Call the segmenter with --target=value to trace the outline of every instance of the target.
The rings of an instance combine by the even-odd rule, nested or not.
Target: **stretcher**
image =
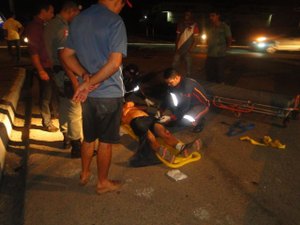
[[[283,119],[283,124],[286,126],[290,119],[296,119],[298,115],[300,108],[300,94],[293,97],[276,94],[267,92],[251,90],[222,84],[218,84],[206,82],[200,82],[208,92],[208,97],[214,107],[231,111],[239,118],[243,113],[258,113],[277,117]]]
[[[161,146],[161,151],[159,151],[155,153],[158,159],[165,165],[171,168],[178,168],[183,166],[189,163],[195,162],[201,159],[201,155],[199,151],[195,151],[191,152],[188,154],[181,154],[181,152],[170,146],[165,143],[161,138],[157,138],[157,139]],[[138,141],[138,138],[134,133],[130,126],[126,124],[122,124],[121,127],[124,132],[125,132],[135,140]]]

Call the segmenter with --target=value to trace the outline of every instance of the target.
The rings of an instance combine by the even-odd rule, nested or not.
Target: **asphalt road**
[[[198,137],[203,140],[205,146],[201,149],[202,159],[178,169],[187,175],[187,179],[176,182],[167,178],[166,173],[171,169],[163,165],[135,169],[127,166],[127,161],[138,145],[128,135],[124,134],[121,143],[114,148],[110,177],[125,181],[125,185],[120,192],[97,196],[95,190],[96,165],[94,160],[92,165],[93,177],[86,187],[77,186],[80,170],[80,159],[69,159],[69,151],[61,149],[62,134],[58,133],[52,134],[41,131],[41,120],[37,107],[37,86],[34,80],[30,96],[19,103],[18,112],[22,115],[17,122],[24,130],[17,130],[13,133],[9,156],[10,162],[5,177],[7,182],[1,186],[1,200],[6,200],[7,205],[1,205],[0,222],[4,225],[21,224],[40,225],[60,224],[143,225],[194,225],[300,225],[300,178],[298,173],[300,169],[299,121],[291,121],[287,128],[282,128],[280,119],[252,113],[239,118],[256,125],[253,129],[243,133],[259,141],[265,134],[279,140],[287,146],[285,150],[269,147],[256,146],[239,140],[239,136],[228,137],[226,133],[231,125],[239,119],[229,111],[212,110],[208,116],[206,126],[203,132],[199,134],[192,133],[188,130],[182,130],[174,134],[183,141],[188,141]],[[258,53],[252,53],[245,50],[234,49],[229,54],[226,71],[226,83],[240,87],[290,95],[299,94],[300,69],[298,64],[299,54],[277,53],[271,56]],[[171,48],[136,46],[129,48],[128,57],[124,62],[137,64],[143,74],[160,71],[171,65],[173,53]],[[205,78],[204,69],[205,54],[199,51],[194,54],[193,78],[201,80]],[[26,145],[22,147],[22,132],[26,132],[26,123],[29,129],[29,138]],[[160,82],[160,77],[153,75],[149,81],[155,83]]]

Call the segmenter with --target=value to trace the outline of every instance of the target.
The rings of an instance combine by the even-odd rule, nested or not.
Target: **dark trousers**
[[[225,61],[225,57],[207,57],[205,64],[206,76],[207,81],[215,82],[220,83],[224,81],[224,77]]]
[[[53,78],[53,72],[51,69],[47,69],[47,67],[45,70],[48,74],[50,78],[50,79],[46,81],[39,78],[39,76],[38,75],[39,80],[40,90],[40,109],[42,117],[42,122],[43,126],[48,126],[51,122],[51,104],[55,101],[56,91],[55,92],[56,89],[55,84]],[[54,107],[52,106],[52,108],[55,108],[55,105]]]
[[[21,40],[7,40],[7,44],[9,53],[12,57],[16,57],[16,60],[19,61],[21,56],[20,41]],[[13,46],[15,46],[16,51],[15,55],[13,51]]]

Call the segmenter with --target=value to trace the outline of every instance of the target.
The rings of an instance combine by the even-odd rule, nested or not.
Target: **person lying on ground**
[[[186,144],[179,140],[173,135],[161,124],[158,121],[155,117],[148,114],[140,108],[136,106],[134,102],[127,102],[123,105],[122,120],[123,124],[126,124],[130,126],[134,133],[139,139],[139,146],[137,151],[134,155],[130,160],[129,165],[134,167],[150,165],[157,164],[161,162],[155,157],[155,152],[161,152],[165,151],[165,150],[158,141],[156,137],[160,137],[167,145],[178,150],[178,154],[184,153],[186,157],[190,153],[188,152],[195,150],[199,150],[199,140],[196,140],[188,144]]]

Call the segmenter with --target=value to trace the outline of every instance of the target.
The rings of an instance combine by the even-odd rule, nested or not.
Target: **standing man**
[[[59,14],[46,25],[44,34],[47,51],[53,64],[54,78],[55,83],[58,88],[59,102],[59,116],[60,130],[63,134],[64,138],[64,148],[69,148],[71,144],[71,157],[80,157],[81,140],[82,128],[81,107],[80,103],[72,101],[72,96],[68,96],[68,87],[74,90],[76,90],[78,83],[77,79],[73,72],[61,62],[60,57],[65,45],[69,30],[69,23],[80,13],[79,5],[73,1],[68,0],[63,3]]]
[[[228,25],[220,20],[220,14],[216,9],[209,14],[209,18],[212,26],[208,29],[207,36],[207,43],[208,47],[207,52],[207,57],[205,66],[206,70],[206,74],[207,80],[219,83],[223,81],[224,77],[224,69],[225,59],[226,53],[231,44],[232,38],[231,31]]]
[[[118,143],[120,138],[119,133],[122,110],[124,91],[121,69],[122,63],[122,58],[127,55],[127,38],[126,29],[122,18],[118,15],[124,6],[128,2],[124,0],[99,0],[97,4],[93,5],[78,15],[73,21],[70,27],[70,32],[67,43],[62,55],[63,60],[72,71],[84,80],[77,89],[73,99],[82,102],[83,130],[84,138],[81,150],[82,170],[80,178],[80,182],[83,186],[89,181],[90,173],[90,165],[92,160],[94,149],[94,144],[97,139],[99,140],[97,155],[98,178],[97,183],[97,194],[118,190],[122,183],[108,179],[108,175],[112,156],[112,144]]]
[[[58,131],[58,128],[54,126],[51,120],[51,115],[50,106],[52,98],[52,94],[54,85],[53,76],[52,64],[50,59],[48,56],[44,40],[44,27],[46,22],[50,21],[53,17],[54,13],[54,9],[52,5],[48,2],[44,1],[39,1],[36,6],[36,10],[34,19],[27,25],[26,30],[26,34],[29,40],[28,44],[28,48],[32,63],[38,75],[40,86],[41,101],[40,106],[42,117],[42,123],[44,130],[50,132],[54,132]]]
[[[15,19],[15,15],[13,13],[9,13],[8,18],[4,23],[3,25],[3,29],[5,30],[7,43],[9,54],[14,58],[12,47],[15,46],[16,50],[16,62],[19,62],[21,56],[20,41],[20,37],[24,30],[24,29],[21,23]]]
[[[193,127],[192,131],[196,133],[201,132],[204,127],[204,116],[208,113],[210,105],[209,99],[206,96],[205,91],[201,85],[196,81],[190,78],[184,77],[182,75],[172,68],[165,69],[164,75],[165,83],[169,86],[167,98],[166,98],[161,107],[161,111],[163,112],[167,109],[173,113],[166,115],[160,116],[160,113],[158,113],[160,118],[160,123],[167,124],[171,122],[174,122],[179,125],[189,126]]]
[[[186,74],[187,76],[191,76],[192,64],[192,58],[191,53],[194,48],[196,45],[196,39],[199,35],[199,29],[197,23],[195,22],[191,11],[185,11],[184,16],[183,20],[177,25],[177,36],[175,44],[175,49],[176,47],[173,63],[173,68],[179,69],[178,68],[181,59],[185,60],[186,66]]]

